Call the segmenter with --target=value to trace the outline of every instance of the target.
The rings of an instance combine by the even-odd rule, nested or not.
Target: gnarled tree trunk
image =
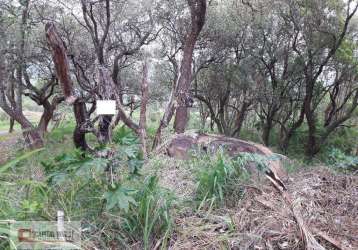
[[[86,113],[86,107],[83,101],[76,98],[73,93],[73,85],[72,81],[70,77],[69,67],[69,63],[65,47],[62,40],[58,34],[57,30],[53,23],[47,23],[45,28],[47,40],[50,47],[52,51],[52,55],[55,66],[57,77],[59,80],[61,88],[67,103],[73,104],[74,108],[74,113],[76,121],[76,128],[74,132],[73,138],[75,146],[83,150],[87,150],[88,147],[85,136],[86,132],[83,127],[86,121],[87,116]]]
[[[191,29],[185,40],[183,57],[181,61],[180,72],[178,79],[173,85],[171,95],[163,116],[161,120],[155,136],[152,148],[154,148],[161,143],[161,136],[162,130],[168,126],[175,112],[174,130],[178,133],[183,133],[188,121],[188,101],[192,99],[189,95],[189,90],[191,81],[192,69],[192,60],[194,48],[196,42],[200,32],[205,23],[206,7],[206,0],[187,0],[191,14]]]

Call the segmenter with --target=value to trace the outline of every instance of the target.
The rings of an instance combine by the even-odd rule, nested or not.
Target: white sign
[[[115,100],[97,100],[97,108],[97,115],[115,115],[116,113],[116,104]]]

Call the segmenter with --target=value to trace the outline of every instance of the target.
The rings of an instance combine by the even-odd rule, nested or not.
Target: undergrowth
[[[58,210],[64,211],[67,220],[80,221],[82,225],[82,235],[84,247],[105,249],[112,245],[116,249],[131,249],[133,245],[139,245],[144,249],[148,249],[157,244],[163,247],[166,245],[172,229],[172,220],[169,212],[172,204],[172,198],[169,193],[158,185],[158,180],[156,176],[140,176],[140,170],[143,163],[136,136],[121,128],[114,132],[114,139],[115,143],[104,148],[98,149],[96,156],[69,148],[50,157],[46,149],[25,154],[0,167],[0,197],[2,201],[0,205],[0,220],[39,220],[54,221]],[[8,222],[0,225],[0,249],[9,248],[8,233]],[[63,143],[65,139],[55,134],[51,136],[51,147]]]
[[[0,220],[43,220],[54,221],[58,210],[64,211],[67,220],[81,221],[84,247],[102,249],[131,249],[135,247],[141,249],[167,249],[171,238],[176,230],[173,215],[175,209],[182,209],[187,205],[196,213],[204,212],[208,214],[215,209],[235,207],[244,194],[246,184],[250,181],[250,175],[260,175],[266,168],[267,157],[254,154],[242,153],[233,159],[220,150],[216,154],[194,153],[186,164],[190,165],[188,172],[193,175],[194,202],[181,204],[175,195],[160,185],[156,173],[143,174],[141,170],[144,163],[139,148],[138,137],[124,125],[115,130],[113,136],[113,143],[105,147],[98,146],[94,155],[75,150],[71,142],[72,128],[60,127],[48,135],[46,148],[37,151],[25,153],[0,168]],[[345,171],[357,171],[358,158],[350,155],[341,147],[331,147],[320,160],[333,167]],[[7,223],[2,225],[0,221],[0,250],[9,248]],[[158,174],[165,163],[159,161]],[[155,130],[151,130],[150,135],[154,135]],[[342,142],[336,139],[337,146]]]
[[[234,158],[227,156],[221,149],[216,155],[202,154],[196,157],[191,163],[199,169],[197,177],[198,183],[196,193],[196,198],[198,202],[198,210],[204,208],[210,211],[214,208],[220,206],[232,206],[242,197],[244,189],[244,184],[250,179],[250,175],[256,174],[260,175],[261,172],[265,171],[267,158],[258,154],[243,153]],[[251,169],[246,168],[251,165]]]

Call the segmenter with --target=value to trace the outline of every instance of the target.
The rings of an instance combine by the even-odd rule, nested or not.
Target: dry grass
[[[17,133],[13,133],[11,134],[7,134],[1,135],[0,133],[0,165],[3,164],[12,157],[16,154],[16,150],[19,149],[22,142],[21,134]]]
[[[178,160],[162,155],[158,155],[146,164],[143,166],[142,173],[145,175],[157,175],[159,180],[159,185],[168,189],[174,193],[178,199],[190,199],[194,196],[196,187],[194,174],[193,173],[193,169],[184,161]]]
[[[310,249],[304,237],[313,237],[319,244],[327,249],[358,249],[358,177],[334,173],[329,169],[322,167],[303,170],[290,176],[291,180],[287,184],[288,192],[292,198],[294,204],[300,203],[299,214],[304,222],[306,235],[302,235],[302,222],[298,224],[297,211],[281,195],[274,187],[267,182],[253,185],[247,185],[245,191],[244,198],[237,201],[236,207],[225,207],[208,213],[204,211],[195,211],[191,208],[183,209],[175,214],[175,231],[170,243],[170,249]],[[162,168],[158,171],[161,181],[161,185],[170,189],[180,197],[193,197],[195,185],[191,170],[181,166],[178,160],[166,159],[161,162]]]

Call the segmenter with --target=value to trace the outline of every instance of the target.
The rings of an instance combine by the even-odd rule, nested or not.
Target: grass
[[[39,112],[34,112],[27,110],[26,110],[23,112],[26,118],[36,127],[40,119],[41,113]],[[3,131],[7,132],[9,129],[9,121],[8,117],[5,116],[3,112],[2,114],[0,109],[0,131],[3,132]],[[18,132],[21,128],[19,123],[15,122],[14,126],[14,130]]]
[[[155,176],[150,176],[145,179],[143,184],[139,189],[135,196],[135,205],[130,207],[131,208],[127,212],[123,214],[123,229],[129,237],[135,237],[139,242],[139,240],[143,242],[143,249],[148,249],[153,247],[152,244],[159,241],[164,249],[166,245],[172,230],[172,221],[170,211],[172,199],[169,193],[158,185],[158,178]]]
[[[0,131],[3,132],[8,132],[9,128],[9,121],[0,120]],[[20,130],[20,125],[17,123],[15,123],[14,128],[15,131]]]
[[[104,152],[112,152],[111,156],[102,158],[91,155],[85,155],[75,150],[72,141],[74,123],[70,122],[54,130],[46,136],[46,148],[35,152],[20,151],[17,158],[0,168],[0,220],[56,220],[56,210],[64,210],[67,219],[74,221],[81,220],[83,229],[83,245],[89,248],[107,249],[111,247],[118,249],[151,249],[156,248],[167,249],[170,243],[169,239],[173,239],[182,233],[192,234],[192,232],[181,232],[183,225],[178,224],[176,220],[194,224],[190,228],[201,233],[207,228],[207,221],[213,218],[225,218],[225,232],[215,240],[225,242],[226,246],[230,246],[225,237],[231,238],[235,231],[235,223],[228,214],[219,214],[230,209],[236,209],[246,192],[244,186],[251,180],[244,166],[249,161],[255,161],[255,157],[240,156],[235,159],[231,159],[221,152],[215,155],[193,154],[192,160],[181,162],[161,156],[153,156],[144,167],[136,136],[127,128],[119,126],[114,132],[114,143],[108,147],[98,148]],[[351,164],[357,161],[342,151],[333,151],[328,155],[332,165]],[[293,173],[304,166],[303,161],[287,162],[286,169]],[[153,137],[159,115],[156,115],[150,119],[149,135]],[[8,241],[1,239],[4,234],[0,233],[0,249],[8,248]],[[200,218],[200,227],[192,221],[188,222],[184,218]],[[254,139],[257,134],[243,131],[246,136]],[[89,143],[95,143],[94,137],[88,136]],[[212,228],[213,232],[217,230],[213,219]],[[185,192],[185,198],[180,196]]]
[[[19,157],[0,168],[0,197],[2,201],[0,205],[0,220],[55,220],[57,210],[64,211],[67,219],[74,221],[80,220],[83,226],[91,225],[88,231],[84,232],[83,240],[87,246],[99,246],[104,249],[113,244],[122,249],[124,248],[131,249],[132,244],[140,244],[143,249],[148,249],[157,243],[164,247],[167,243],[172,230],[172,220],[169,212],[173,200],[169,192],[159,186],[157,176],[140,176],[138,172],[142,163],[136,138],[120,129],[115,132],[117,143],[108,148],[101,149],[105,151],[115,149],[116,154],[110,158],[100,158],[75,151],[71,140],[73,126],[66,126],[56,129],[47,136],[47,143],[45,148],[35,152],[18,152]],[[7,247],[8,241],[0,240],[1,249]],[[110,202],[121,205],[119,206],[108,206]],[[112,193],[113,187],[122,187]],[[106,235],[101,234],[102,230],[106,230]],[[126,193],[122,190],[132,190]],[[120,217],[120,224],[116,219]],[[126,206],[122,205],[129,201]]]

